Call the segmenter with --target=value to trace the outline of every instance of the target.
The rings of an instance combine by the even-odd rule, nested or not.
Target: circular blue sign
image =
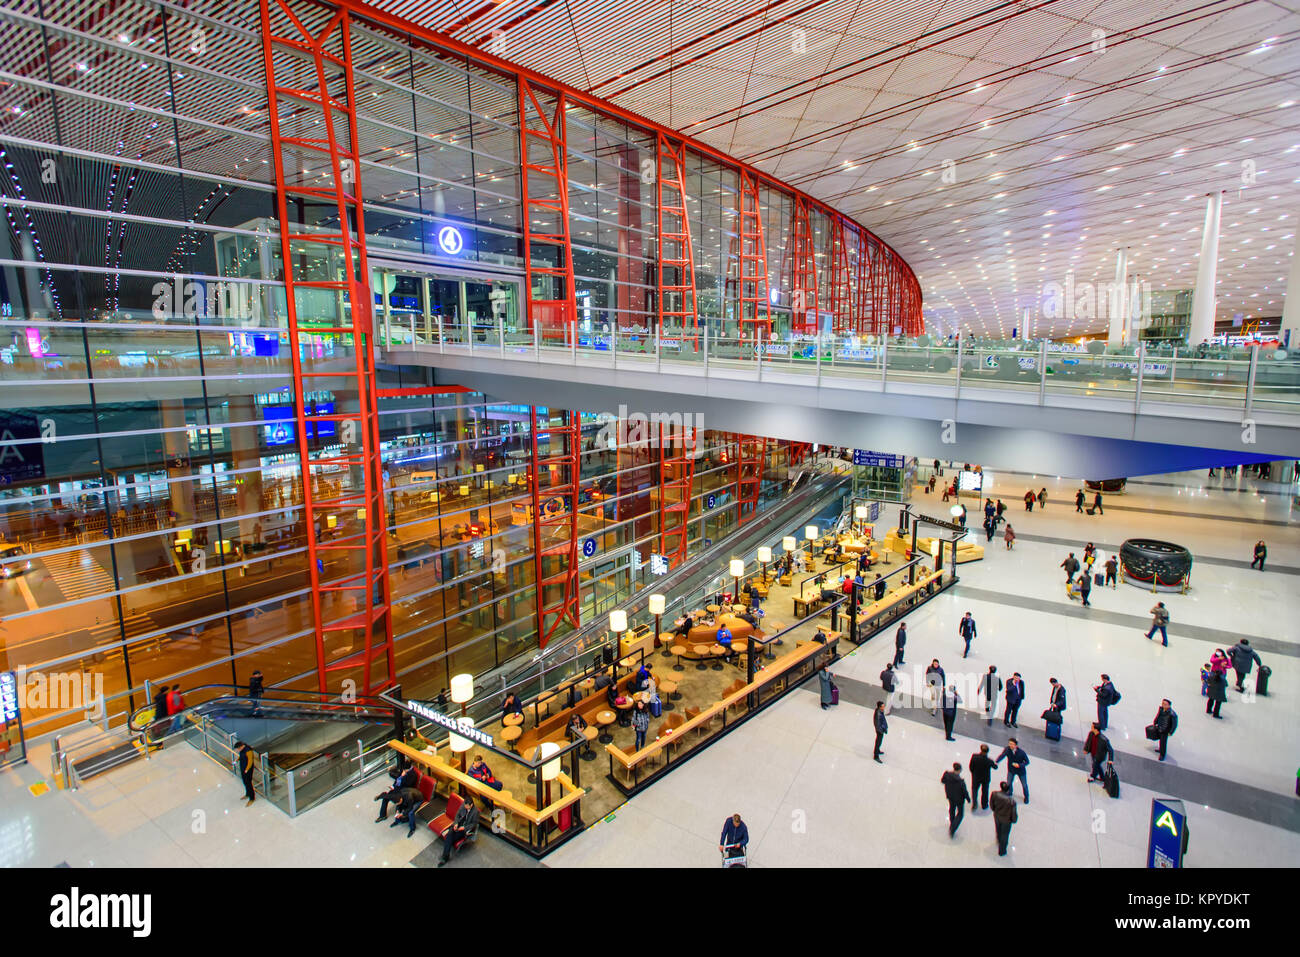
[[[715,495],[710,494],[706,500],[706,508],[711,509],[715,507],[716,499]]]
[[[582,546],[582,553],[584,557],[591,558],[596,552],[597,547],[595,540],[591,538],[583,539]]]
[[[458,255],[463,249],[464,242],[462,234],[456,227],[448,225],[441,228],[438,233],[438,242],[441,249],[449,255]]]

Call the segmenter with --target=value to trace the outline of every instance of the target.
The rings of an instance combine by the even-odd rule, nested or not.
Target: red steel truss
[[[297,443],[300,457],[319,691],[327,692],[329,673],[360,669],[359,693],[372,694],[394,682],[392,619],[372,335],[372,298],[364,239],[349,13],[296,0],[260,0],[260,15],[290,346],[295,392]],[[334,391],[340,411],[332,414],[309,414],[307,393]],[[316,360],[311,345],[331,339],[337,349],[331,361]],[[317,426],[334,423],[328,452],[318,445]],[[342,411],[348,392],[355,389],[356,412]],[[297,217],[289,216],[289,198],[295,201]],[[322,300],[334,305],[322,318]],[[319,223],[309,229],[299,219]],[[309,315],[299,315],[311,301]]]
[[[536,406],[530,406],[531,466],[531,496],[534,543],[537,630],[539,649],[544,649],[564,621],[576,628],[579,624],[579,558],[578,503],[580,478],[581,424],[580,413],[571,411],[557,412],[562,422],[557,426],[544,421],[539,429]],[[545,455],[540,448],[543,434],[548,437]]]
[[[670,424],[666,427],[661,421],[658,436],[660,459],[659,494],[659,518],[661,549],[671,571],[686,558],[697,436],[696,428]]]
[[[744,169],[740,173],[739,206],[739,334],[741,338],[767,339],[771,332],[771,322],[766,247],[757,180]]]
[[[518,80],[518,111],[520,127],[521,187],[525,281],[525,311],[529,330],[538,327],[541,338],[558,338],[576,334],[576,311],[568,194],[565,106],[565,92],[553,93],[536,86],[522,76]],[[538,296],[538,284],[544,284]]]
[[[849,258],[848,239],[843,218],[832,212],[829,217],[831,224],[831,260],[830,311],[832,315],[832,332],[838,336],[854,331],[852,309],[852,277]]]
[[[792,293],[792,331],[796,333],[815,333],[818,328],[818,280],[815,253],[814,235],[812,229],[809,202],[797,195],[794,203]]]
[[[679,327],[681,339],[696,342],[698,325],[698,311],[692,241],[684,182],[685,162],[685,145],[679,142],[675,145],[662,133],[657,138],[658,167],[656,180],[657,188],[658,242],[658,313],[661,332],[666,327]]]
[[[767,439],[763,437],[738,434],[734,436],[737,443],[737,480],[738,524],[742,526],[757,515],[759,494],[766,465]]]
[[[787,447],[787,461],[790,466],[801,464],[806,458],[811,449],[811,443],[790,441],[784,443]]]

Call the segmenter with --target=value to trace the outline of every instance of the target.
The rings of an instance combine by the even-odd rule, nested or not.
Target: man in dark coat
[[[1048,710],[1054,710],[1063,714],[1067,706],[1067,700],[1066,689],[1055,677],[1048,679],[1052,689],[1049,699]]]
[[[1207,685],[1207,696],[1206,713],[1211,714],[1216,718],[1221,718],[1220,710],[1222,705],[1227,699],[1227,681],[1226,674],[1217,670],[1211,670]]]
[[[1119,695],[1109,676],[1103,672],[1101,676],[1101,683],[1094,688],[1096,694],[1098,722],[1101,731],[1105,731],[1108,726],[1108,708],[1119,700]]]
[[[941,699],[943,722],[945,730],[945,739],[949,741],[956,740],[951,736],[957,712],[957,706],[962,700],[954,683],[941,693]]]
[[[1085,492],[1080,488],[1076,493],[1075,499],[1076,503],[1076,512],[1081,514],[1084,510],[1083,506],[1085,499]]]
[[[987,744],[981,744],[978,752],[972,755],[968,765],[972,778],[971,795],[972,810],[976,808],[977,799],[981,801],[982,809],[987,810],[989,806],[989,789],[994,762],[989,756],[989,748]]]
[[[1061,563],[1060,567],[1066,571],[1067,577],[1067,584],[1071,583],[1075,574],[1079,571],[1080,565],[1073,552],[1070,552],[1065,560]]]
[[[1103,501],[1101,492],[1097,491],[1094,496],[1093,507],[1097,514],[1100,515],[1104,514],[1103,507]]]
[[[1092,583],[1090,574],[1085,570],[1080,579],[1080,591],[1081,603],[1083,607],[1091,607],[1089,599]]]
[[[1004,781],[999,783],[999,790],[992,796],[991,803],[995,825],[999,856],[1006,856],[1011,828],[1018,818],[1015,800],[1011,793],[1010,783]]]
[[[1236,674],[1236,691],[1244,691],[1243,683],[1251,671],[1254,664],[1263,665],[1258,655],[1250,645],[1248,639],[1242,638],[1237,645],[1232,646],[1228,652],[1228,657]]]
[[[959,623],[959,635],[964,641],[964,647],[963,658],[968,656],[971,641],[976,637],[976,624],[970,611],[967,611]]]
[[[1108,740],[1101,731],[1098,722],[1093,722],[1090,732],[1084,744],[1084,752],[1091,758],[1092,764],[1088,782],[1104,780],[1103,764],[1113,756],[1113,750]]]
[[[945,674],[937,659],[933,659],[931,664],[926,671],[927,696],[929,696],[932,716],[937,713],[939,699],[944,686]]]
[[[1160,762],[1166,760],[1168,738],[1176,731],[1177,723],[1177,714],[1172,710],[1170,699],[1162,699],[1162,703],[1152,723],[1155,730]]]
[[[966,802],[971,799],[964,779],[961,773],[961,767],[959,762],[954,762],[950,771],[946,771],[941,777],[948,803],[949,829],[950,838],[954,836],[964,816],[964,807]]]
[[[1025,751],[1019,747],[1017,739],[1010,738],[1007,745],[995,761],[995,765],[999,765],[1004,758],[1008,759],[1008,772],[1006,782],[1009,787],[1013,785],[1015,778],[1019,777],[1021,782],[1024,796],[1024,803],[1029,804],[1029,797],[1027,785],[1027,766],[1029,759]]]
[[[888,728],[884,708],[884,702],[877,702],[873,715],[873,724],[875,732],[875,740],[873,758],[877,763],[881,763],[883,736],[888,733]]]
[[[907,639],[905,622],[900,624],[896,633],[895,644],[895,652],[893,662],[895,669],[904,663],[904,651]]]
[[[1018,711],[1025,698],[1025,691],[1023,679],[1016,671],[1007,683],[1006,690],[1006,706],[1004,714],[1004,726],[1011,727],[1017,727]]]

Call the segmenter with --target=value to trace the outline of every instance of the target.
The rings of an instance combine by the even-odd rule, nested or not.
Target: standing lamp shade
[[[651,614],[659,616],[664,613],[666,606],[666,597],[661,594],[651,594],[648,599],[648,609]]]
[[[810,525],[805,528],[805,536],[808,541],[815,541],[819,536],[818,530],[817,526]]]
[[[553,741],[545,741],[540,746],[540,759],[545,762],[541,768],[541,776],[543,781],[549,782],[555,780],[561,772],[563,766],[559,760],[550,760],[560,751],[560,746]]]
[[[788,553],[795,551],[797,547],[797,542],[795,537],[791,536],[785,536],[782,541],[782,545],[785,551]]]
[[[737,559],[732,559],[730,562],[730,573],[733,578],[739,578],[744,576],[744,564],[743,560]]]
[[[609,617],[609,625],[611,630],[616,634],[620,634],[626,631],[628,626],[627,615],[624,610],[615,610],[610,612]]]
[[[453,676],[451,680],[451,700],[457,704],[464,704],[472,700],[474,693],[473,678],[472,674],[462,673]]]
[[[457,754],[462,754],[469,750],[474,745],[470,739],[462,737],[452,732],[449,736],[451,750]],[[473,719],[467,716],[463,716],[457,719],[457,724],[463,727],[470,728],[474,728],[474,723]]]
[[[862,521],[866,519],[868,515],[868,508],[864,505],[857,505],[854,509],[854,515],[857,520]]]
[[[757,558],[762,563],[768,563],[772,561],[772,549],[767,546],[760,546],[757,551]]]

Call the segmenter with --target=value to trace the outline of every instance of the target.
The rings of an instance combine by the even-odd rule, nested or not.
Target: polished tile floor
[[[1019,670],[1028,682],[1019,735],[1030,754],[1031,805],[1022,808],[1008,858],[997,858],[990,814],[969,812],[954,840],[948,838],[940,774],[954,761],[967,762],[982,740],[1000,750],[1005,728],[980,720],[969,697],[952,742],[945,742],[940,721],[907,701],[891,718],[883,766],[871,761],[870,707],[879,694],[878,674],[892,654],[892,630],[837,663],[843,699],[838,709],[820,710],[814,682],[727,736],[545,860],[548,866],[718,866],[717,840],[724,816],[738,810],[748,822],[755,866],[1143,866],[1150,797],[1160,795],[1187,799],[1192,837],[1187,866],[1283,866],[1300,861],[1300,801],[1293,792],[1300,753],[1300,630],[1295,575],[1300,566],[1300,531],[1285,496],[1226,490],[1198,475],[1160,476],[1107,499],[1104,516],[1074,514],[1072,481],[993,473],[992,494],[1002,496],[1020,539],[1011,553],[996,538],[982,562],[961,566],[961,584],[910,616],[906,669],[940,658],[950,681],[971,683],[993,663],[1004,676]],[[7,866],[399,866],[430,861],[428,834],[375,824],[370,784],[292,820],[262,800],[245,809],[238,780],[191,749],[176,747],[90,782],[77,792],[30,793],[48,767],[48,751],[34,750],[32,764],[0,775],[0,864]],[[1059,561],[1091,539],[1105,551],[1136,535],[1186,543],[1199,559],[1189,594],[1163,597],[1172,612],[1169,648],[1143,639],[1154,597],[1138,588],[1093,589],[1091,610],[1066,599]],[[1274,672],[1269,697],[1250,700],[1231,692],[1220,722],[1205,716],[1198,670],[1214,648],[1248,635]],[[1117,801],[1088,784],[1079,746],[1093,715],[1092,686],[1107,671],[1124,696],[1109,721],[1124,790]],[[1182,719],[1165,764],[1157,762],[1141,731],[1167,695]],[[1071,698],[1060,745],[1045,742],[1038,717],[1046,703],[1049,676],[1064,682]],[[980,631],[968,659],[962,660],[956,621],[965,610],[972,610]],[[1261,536],[1270,544],[1269,572],[1249,570],[1250,546]],[[1023,513],[1022,495],[1031,486],[1049,489],[1048,510]],[[514,862],[485,846],[479,863],[507,867]],[[943,514],[937,496],[917,495],[920,510]]]

